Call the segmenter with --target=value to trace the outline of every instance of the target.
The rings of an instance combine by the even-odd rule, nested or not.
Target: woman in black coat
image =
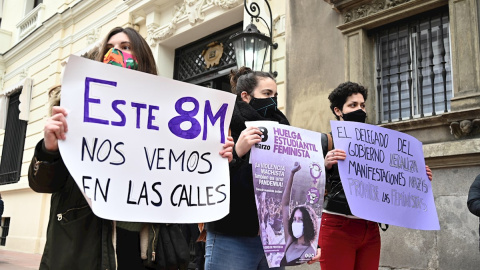
[[[232,72],[230,76],[231,80],[232,92],[238,94],[230,126],[231,135],[234,140],[233,159],[230,163],[230,182],[231,186],[230,201],[230,213],[222,219],[205,224],[207,232],[205,264],[205,270],[255,270],[269,269],[259,234],[259,223],[255,201],[252,171],[252,167],[249,163],[250,148],[256,143],[261,142],[261,131],[255,127],[246,128],[245,122],[264,120],[274,121],[284,124],[289,124],[288,120],[277,107],[277,86],[272,74],[253,70],[243,67]],[[283,270],[284,266],[270,269]]]

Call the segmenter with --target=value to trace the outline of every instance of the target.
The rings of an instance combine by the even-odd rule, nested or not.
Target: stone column
[[[480,60],[478,4],[477,0],[449,0],[450,27],[451,31],[451,53],[453,78],[453,84],[454,96],[451,100],[451,110],[455,111],[478,108],[480,101]]]
[[[379,120],[373,118],[375,114],[375,86],[374,77],[375,58],[373,54],[374,48],[373,40],[367,36],[366,30],[362,28],[344,34],[345,44],[345,80],[358,83],[368,88],[370,93],[367,102],[369,104],[367,113],[370,117],[368,122],[375,123]]]

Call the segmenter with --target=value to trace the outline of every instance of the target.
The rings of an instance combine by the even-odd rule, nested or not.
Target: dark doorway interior
[[[231,92],[229,77],[228,75],[223,75],[225,76],[218,77],[204,82],[198,83],[196,84],[198,85],[209,88],[211,88],[228,92]]]

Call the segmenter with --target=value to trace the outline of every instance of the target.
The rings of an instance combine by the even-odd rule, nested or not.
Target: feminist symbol
[[[319,164],[314,162],[312,163],[311,163],[309,167],[310,167],[310,175],[311,175],[313,179],[313,183],[316,184],[317,184],[317,179],[319,179],[320,178],[322,174],[322,170]]]

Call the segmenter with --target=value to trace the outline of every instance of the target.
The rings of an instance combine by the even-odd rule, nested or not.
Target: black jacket
[[[467,205],[470,212],[475,215],[479,217],[480,217],[480,174],[479,174],[474,181],[470,187],[467,201]]]
[[[351,211],[349,207],[343,187],[341,181],[338,169],[338,165],[334,164],[330,170],[326,171],[326,178],[325,195],[323,208],[328,211],[339,213],[347,215],[352,215]],[[328,151],[328,142],[326,134],[322,134],[322,146],[324,157],[324,159]],[[332,145],[333,150],[335,145]]]
[[[0,219],[2,217],[4,210],[4,203],[2,199],[0,199]]]
[[[250,152],[240,159],[234,151],[234,158],[230,165],[230,211],[228,215],[217,221],[211,222],[206,224],[207,231],[216,233],[239,236],[257,236],[259,231],[259,223],[256,206],[252,172],[252,168],[248,161]],[[277,110],[275,114],[270,118],[263,118],[246,102],[237,100],[230,125],[231,135],[236,143],[241,133],[246,127],[244,121],[256,121],[267,120],[276,121],[282,124],[289,124],[288,121],[281,111]]]
[[[105,220],[95,216],[74,180],[68,171],[59,153],[53,153],[45,151],[42,140],[36,145],[34,156],[31,162],[28,173],[29,186],[35,191],[42,193],[52,193],[49,220],[47,231],[47,238],[39,269],[60,269],[77,269],[81,270],[88,269],[97,270],[95,269],[109,270],[116,269],[115,254],[112,242],[112,221]]]
[[[471,186],[469,190],[468,196],[467,203],[468,208],[471,213],[479,217],[480,217],[480,174],[479,174],[474,181]],[[480,218],[479,220],[479,233],[480,231]],[[480,237],[479,239],[479,251],[480,249]]]

